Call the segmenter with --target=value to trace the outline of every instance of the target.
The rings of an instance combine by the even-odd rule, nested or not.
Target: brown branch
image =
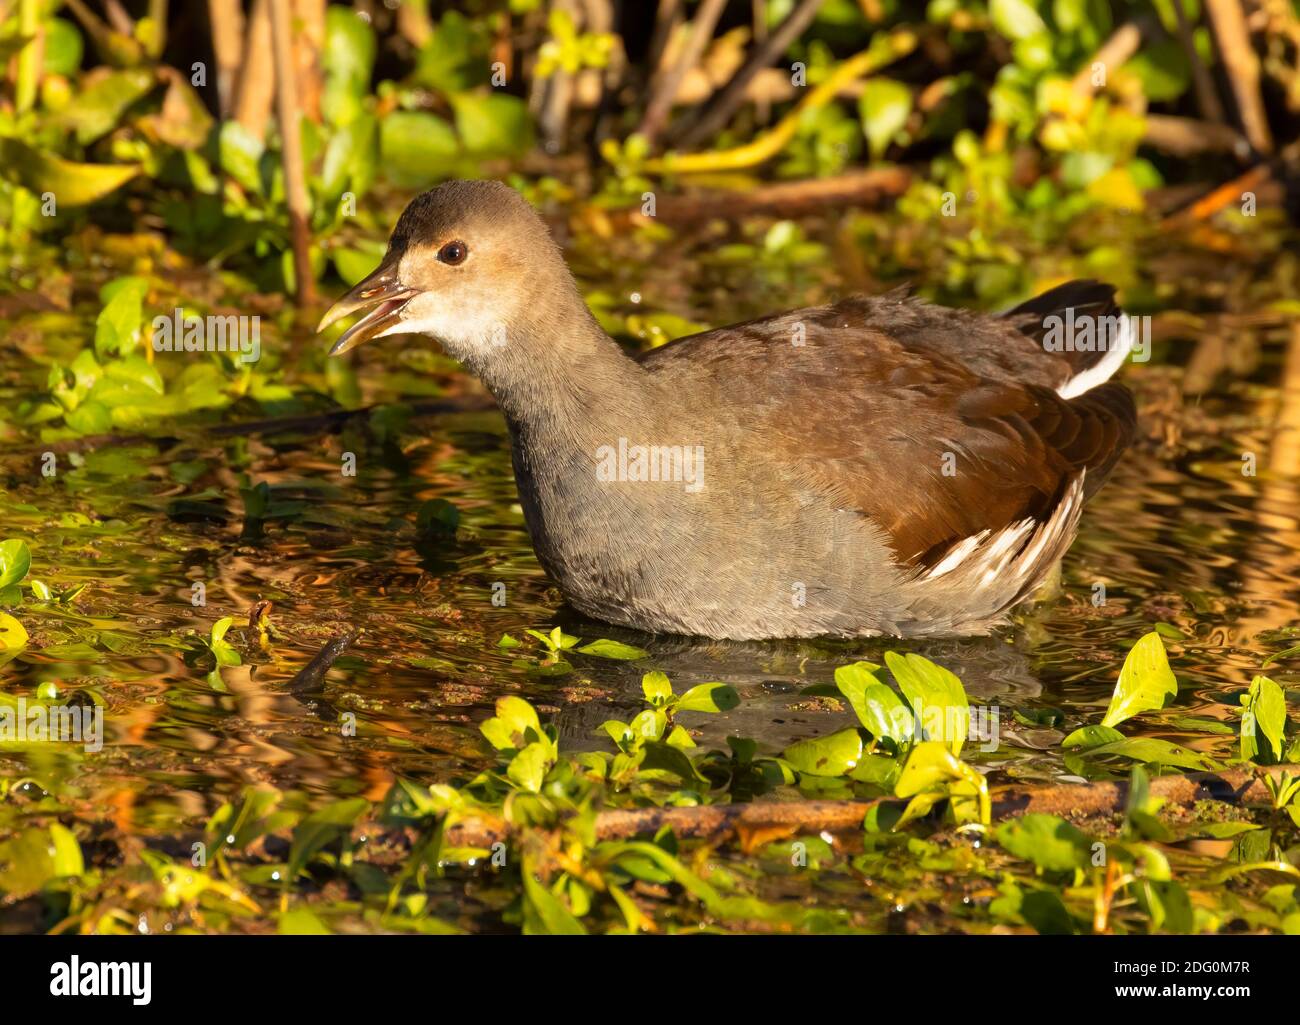
[[[546,152],[553,154],[559,153],[563,147],[566,135],[574,88],[572,75],[564,69],[557,67],[542,84],[542,92],[538,125]],[[583,23],[581,14],[573,0],[554,0],[554,9],[568,14],[577,31],[581,31]]]
[[[1119,67],[1128,61],[1137,51],[1141,43],[1142,31],[1137,23],[1131,22],[1123,25],[1113,33],[1094,55],[1077,73],[1072,82],[1072,90],[1081,97],[1091,95],[1097,88],[1093,83],[1092,69],[1097,64],[1102,64],[1106,76],[1110,75],[1112,69]]]
[[[295,283],[294,296],[298,307],[313,307],[317,302],[315,280],[310,259],[310,214],[301,141],[301,112],[297,92],[297,70],[294,63],[289,4],[291,0],[270,0],[277,101],[282,150],[282,160],[293,250]]]
[[[680,84],[687,71],[698,63],[713,34],[716,24],[726,5],[726,0],[703,0],[689,29],[689,37],[675,63],[658,83],[647,107],[638,130],[653,146],[665,126]]]
[[[245,22],[240,0],[208,0],[209,15],[216,67],[215,84],[217,90],[219,115],[222,120],[229,118],[234,110],[237,77],[242,61]]]
[[[1188,118],[1147,113],[1145,117],[1145,131],[1143,142],[1167,153],[1182,157],[1188,157],[1210,152],[1226,152],[1241,157],[1248,156],[1250,150],[1249,143],[1237,130],[1225,124]]]
[[[768,68],[813,21],[824,0],[802,0],[794,10],[787,16],[766,41],[756,47],[744,64],[697,117],[694,124],[688,126],[675,143],[678,148],[693,148],[703,143],[723,128],[735,112],[745,101],[750,83],[761,70]]]
[[[114,30],[123,35],[129,37],[133,36],[135,26],[133,21],[119,0],[104,0],[104,7],[110,23]]]
[[[652,79],[659,74],[662,61],[670,38],[680,18],[682,4],[681,0],[660,0],[656,12],[655,22],[647,52],[647,60],[648,74]]]
[[[1300,140],[1296,140],[1283,149],[1273,160],[1260,162],[1228,182],[1217,187],[1187,207],[1170,215],[1164,222],[1167,227],[1186,223],[1206,221],[1231,204],[1241,201],[1246,192],[1256,192],[1275,175],[1280,168],[1300,162]]]
[[[1236,98],[1239,118],[1246,137],[1257,152],[1266,155],[1273,151],[1274,146],[1260,90],[1260,64],[1251,42],[1240,0],[1206,0],[1206,6],[1209,13],[1226,73],[1230,81]]]
[[[234,117],[252,137],[263,141],[270,115],[274,88],[274,65],[272,60],[271,24],[268,0],[254,0],[252,11],[246,23],[246,33],[242,49],[243,63],[235,90]]]
[[[614,840],[652,833],[667,825],[679,838],[718,840],[737,834],[772,835],[821,832],[846,833],[861,829],[866,812],[883,803],[904,804],[893,797],[866,801],[774,801],[686,807],[658,807],[601,811],[595,820],[598,840]],[[1034,812],[1076,818],[1122,811],[1127,803],[1128,781],[1109,781],[1085,784],[1009,786],[993,792],[993,819],[998,820]],[[1161,776],[1150,780],[1150,794],[1174,806],[1187,807],[1206,799],[1238,805],[1271,803],[1271,796],[1261,777],[1254,772],[1236,770]],[[456,821],[446,831],[446,842],[452,846],[486,847],[509,838],[513,829],[502,817],[488,813]],[[1282,765],[1259,769],[1260,773],[1276,777],[1282,773],[1300,774],[1300,766]]]
[[[325,44],[326,26],[326,0],[293,0],[292,6],[293,22],[293,48],[299,100],[303,114],[312,121],[319,123],[321,119],[321,106],[323,86],[323,72],[320,59]]]
[[[713,218],[732,220],[758,214],[792,217],[829,207],[874,206],[884,199],[901,195],[911,183],[911,172],[901,167],[878,168],[829,178],[766,185],[744,191],[726,192],[711,191],[679,196],[663,196],[658,198],[654,219],[668,224],[690,224]]]
[[[1186,15],[1182,0],[1171,0],[1176,19],[1179,39],[1191,67],[1198,106],[1203,117],[1209,121],[1222,124],[1226,121],[1223,108],[1209,72],[1195,45],[1191,26]]]

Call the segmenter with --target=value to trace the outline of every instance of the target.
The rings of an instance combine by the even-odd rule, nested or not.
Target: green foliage
[[[1249,690],[1242,698],[1242,720],[1240,728],[1240,751],[1242,759],[1263,764],[1275,764],[1283,759],[1284,735],[1287,721],[1285,696],[1280,686],[1268,677],[1258,675],[1253,680]]]
[[[1063,747],[1072,752],[1065,762],[1073,771],[1085,771],[1085,762],[1114,756],[1146,763],[1189,769],[1210,769],[1216,766],[1213,760],[1163,739],[1150,737],[1129,738],[1113,727],[1140,713],[1161,708],[1177,693],[1177,681],[1168,663],[1168,658],[1158,631],[1153,631],[1140,638],[1127,655],[1102,724],[1081,726],[1064,738]]]
[[[1177,681],[1169,666],[1163,643],[1158,633],[1152,631],[1138,641],[1130,651],[1123,666],[1109,707],[1102,721],[1102,726],[1113,727],[1142,711],[1161,708],[1177,693]]]

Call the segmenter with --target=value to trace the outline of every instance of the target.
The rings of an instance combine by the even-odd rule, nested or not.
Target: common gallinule
[[[1078,280],[1053,289],[1000,316],[933,306],[898,291],[779,314],[685,338],[638,356],[626,353],[594,320],[545,225],[518,193],[501,183],[453,181],[419,196],[403,211],[380,267],[329,310],[320,329],[353,312],[367,311],[332,347],[339,354],[369,339],[394,334],[429,335],[480,378],[496,398],[508,423],[520,499],[538,558],[576,609],[593,617],[651,632],[743,639],[807,636],[927,635],[987,632],[1039,585],[1073,541],[1083,504],[1100,486],[1134,433],[1135,409],[1128,390],[1107,380],[1125,359],[1131,331],[1112,331],[1110,344],[1079,352],[1059,345],[1059,324],[1097,318],[1124,325],[1109,285]]]

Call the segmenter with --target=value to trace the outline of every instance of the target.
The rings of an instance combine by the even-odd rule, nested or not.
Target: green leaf
[[[261,140],[255,137],[237,121],[231,119],[221,126],[218,145],[220,166],[225,173],[246,191],[255,195],[261,195],[264,190],[260,166],[265,147]]]
[[[522,873],[525,906],[524,933],[531,935],[543,934],[558,935],[585,935],[587,931],[582,924],[560,900],[536,879],[532,858],[525,858]]]
[[[52,845],[52,868],[54,877],[80,877],[84,872],[84,859],[77,839],[71,831],[59,823],[52,823],[49,828]]]
[[[350,798],[331,803],[308,815],[294,830],[284,883],[287,888],[295,880],[316,853],[335,840],[349,832],[354,824],[369,807],[369,802],[363,798]]]
[[[398,110],[387,115],[380,124],[380,144],[382,165],[389,180],[398,186],[417,187],[427,185],[447,176],[455,166],[460,147],[453,129],[447,122],[427,112]]]
[[[460,512],[456,505],[445,499],[437,498],[424,502],[416,514],[416,529],[422,535],[453,535],[458,531],[460,520]],[[529,631],[546,641],[546,637],[539,632]]]
[[[1031,813],[1003,823],[998,828],[995,835],[999,844],[1015,856],[1030,861],[1044,871],[1064,872],[1090,865],[1091,841],[1073,825],[1054,815]]]
[[[320,180],[320,194],[323,202],[332,205],[338,202],[346,190],[358,196],[364,193],[372,183],[377,169],[379,133],[378,123],[372,115],[364,114],[356,117],[332,136],[326,148]]]
[[[0,652],[19,649],[27,644],[28,634],[21,622],[8,613],[0,612]]]
[[[1246,698],[1240,730],[1241,756],[1247,760],[1260,760],[1267,764],[1273,764],[1281,760],[1286,722],[1286,699],[1282,688],[1268,677],[1258,674],[1253,680]],[[1259,736],[1261,731],[1267,744],[1267,750],[1260,745]],[[1265,755],[1265,759],[1256,759],[1261,754]],[[4,561],[0,556],[0,568]]]
[[[1047,34],[1047,26],[1032,4],[1026,0],[990,0],[989,12],[994,28],[1007,39],[1019,40]]]
[[[208,645],[215,659],[218,666],[237,666],[242,664],[242,660],[237,650],[228,642],[224,638],[233,623],[233,617],[225,617],[212,624]]]
[[[48,192],[54,196],[59,208],[85,206],[111,193],[139,174],[143,168],[135,164],[111,165],[75,163],[36,149],[12,137],[0,137],[0,175],[40,196]]]
[[[1141,638],[1133,647],[1126,658],[1107,712],[1101,725],[1113,727],[1141,712],[1162,708],[1177,692],[1177,681],[1169,665],[1163,643],[1158,633],[1153,631]]]
[[[603,658],[618,660],[635,660],[648,657],[648,653],[643,649],[608,639],[599,639],[574,650],[580,653]]]
[[[12,899],[21,899],[39,891],[48,883],[62,877],[81,875],[84,870],[80,849],[74,836],[63,826],[56,824],[49,829],[29,828],[0,843],[0,892]]]
[[[894,786],[895,796],[912,798],[895,828],[927,812],[938,801],[948,797],[953,816],[958,822],[975,821],[988,823],[991,810],[987,780],[982,773],[958,759],[942,742],[925,741],[915,745],[909,752],[907,760]]]
[[[673,773],[689,784],[708,781],[698,771],[689,757],[678,747],[669,743],[657,741],[648,741],[643,746],[644,758],[641,764],[642,769],[666,770]]]
[[[1179,884],[1171,880],[1161,881],[1140,878],[1132,888],[1138,907],[1149,915],[1153,932],[1162,930],[1171,934],[1187,934],[1194,931],[1194,913],[1187,891]]]
[[[341,247],[333,249],[331,253],[335,267],[343,281],[350,286],[355,285],[375,270],[382,260],[384,253],[382,248]]]
[[[156,75],[149,69],[126,69],[90,74],[90,84],[59,115],[59,121],[64,128],[73,132],[78,144],[84,147],[110,132],[119,124],[127,110],[153,89],[157,83]]]
[[[538,741],[527,745],[511,760],[507,768],[507,776],[521,788],[532,793],[539,792],[552,763],[552,748],[548,742]]]
[[[871,78],[865,84],[859,103],[860,115],[872,158],[879,159],[896,136],[905,126],[911,113],[913,102],[910,88],[902,83],[886,78]]]
[[[453,94],[450,98],[455,117],[456,130],[466,151],[476,156],[517,156],[528,151],[533,145],[532,121],[523,99],[502,92],[492,91],[485,94],[467,93]]]
[[[917,719],[916,726],[918,734],[925,739],[941,739],[955,756],[959,754],[967,737],[969,726],[969,707],[964,688],[959,679],[948,670],[913,652],[902,657],[893,651],[885,654],[886,664],[908,700]]]
[[[331,935],[331,931],[325,924],[314,912],[307,908],[295,908],[283,913],[278,916],[277,930],[278,935]]]
[[[672,697],[673,693],[670,680],[662,671],[651,671],[642,676],[642,690],[646,702],[655,707],[664,707]]]
[[[1062,745],[1066,749],[1075,748],[1089,749],[1125,740],[1124,735],[1110,727],[1095,725],[1088,725],[1075,730],[1063,740]]]
[[[892,689],[879,682],[872,671],[876,667],[869,663],[859,662],[839,667],[835,670],[835,685],[850,704],[862,725],[877,739],[889,739],[900,746],[912,737],[915,728],[912,713]]]
[[[667,718],[665,712],[662,708],[650,708],[640,712],[629,722],[629,729],[635,738],[658,740],[663,734],[667,725]]]
[[[863,744],[856,728],[840,731],[829,736],[798,741],[785,749],[781,756],[801,773],[813,776],[835,777],[843,775],[856,766],[862,755]]]
[[[495,706],[496,716],[484,722],[480,728],[484,736],[498,750],[521,750],[531,741],[529,737],[530,731],[534,739],[541,738],[542,734],[541,724],[535,709],[523,699],[510,694],[497,699]]]
[[[739,696],[735,689],[729,685],[718,682],[710,682],[695,686],[686,691],[674,704],[674,711],[724,712],[737,707],[740,702]]]
[[[1153,102],[1169,102],[1177,99],[1187,90],[1191,80],[1191,67],[1183,46],[1175,39],[1165,39],[1145,43],[1140,51],[1123,66],[1122,70],[1137,77],[1141,83],[1146,99]]]
[[[31,562],[30,551],[25,541],[20,539],[8,539],[0,543],[0,590],[16,584],[23,580],[29,571]]]
[[[1059,895],[1049,890],[1037,890],[1024,894],[1020,907],[1020,913],[1027,923],[1041,935],[1071,935],[1077,932],[1074,922]]]
[[[1139,738],[1125,738],[1119,741],[1085,749],[1082,753],[1088,757],[1120,756],[1146,763],[1157,763],[1166,766],[1199,770],[1212,768],[1211,760],[1195,752],[1160,739],[1143,737]]]
[[[149,286],[146,279],[132,276],[116,279],[104,288],[105,304],[96,318],[94,346],[96,355],[102,359],[106,354],[127,355],[139,342],[144,320],[143,305]],[[146,363],[146,368],[156,375],[156,371]]]
[[[339,126],[348,125],[363,114],[365,97],[368,90],[376,55],[377,45],[373,27],[353,9],[332,5],[327,9],[326,44],[321,54],[326,80],[322,101],[322,111],[328,123]]]
[[[46,75],[57,75],[71,78],[80,68],[84,49],[81,33],[73,23],[63,18],[49,18],[45,23],[44,56],[44,71]]]

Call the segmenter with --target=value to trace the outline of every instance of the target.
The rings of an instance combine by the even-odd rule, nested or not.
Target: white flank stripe
[[[1058,389],[1058,394],[1064,399],[1072,399],[1105,382],[1119,369],[1131,350],[1136,340],[1134,318],[1126,314],[1120,314],[1120,329],[1114,345],[1099,362],[1073,377]]]

